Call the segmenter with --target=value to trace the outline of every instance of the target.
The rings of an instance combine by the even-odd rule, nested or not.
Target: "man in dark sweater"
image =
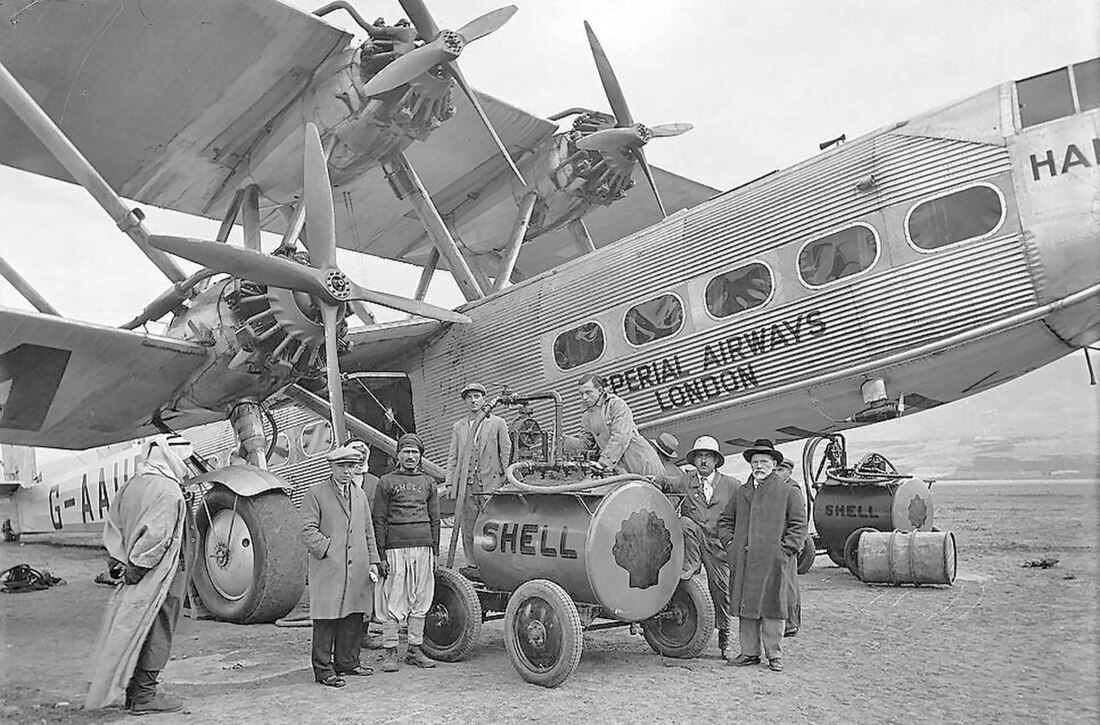
[[[385,673],[398,671],[397,650],[399,625],[407,619],[409,647],[405,662],[418,667],[428,668],[436,666],[422,651],[425,618],[434,596],[434,569],[440,541],[440,519],[436,482],[420,470],[423,444],[416,434],[405,434],[398,440],[398,469],[383,476],[378,483],[372,508],[377,545],[383,553],[384,582],[382,586],[383,614],[383,644],[385,651],[382,669]]]

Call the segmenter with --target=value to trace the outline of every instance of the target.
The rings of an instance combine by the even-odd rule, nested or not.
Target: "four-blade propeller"
[[[662,216],[667,216],[651,169],[647,161],[642,147],[653,137],[677,136],[691,130],[693,126],[689,123],[673,123],[648,127],[634,121],[619,82],[603,49],[589,23],[585,20],[584,24],[600,79],[616,120],[616,127],[595,132],[580,139],[577,143],[578,148],[609,154],[618,151],[636,159],[652,189]]]

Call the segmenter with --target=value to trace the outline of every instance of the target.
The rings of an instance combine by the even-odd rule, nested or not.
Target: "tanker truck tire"
[[[511,594],[506,609],[504,621],[504,636],[507,653],[512,665],[525,681],[545,687],[555,687],[563,682],[574,672],[580,661],[583,645],[583,628],[576,605],[562,587],[546,579],[534,579],[523,583]]]
[[[847,538],[843,548],[845,565],[852,574],[858,578],[860,578],[858,559],[858,547],[860,538],[864,532],[875,531],[878,530],[870,527],[862,527],[852,532]]]
[[[241,497],[224,487],[215,484],[206,494],[195,514],[198,531],[198,554],[193,566],[193,584],[206,608],[219,620],[243,624],[272,622],[288,614],[301,599],[306,580],[307,553],[300,539],[301,524],[299,516],[288,496],[280,491],[269,491],[252,498]]]
[[[481,603],[476,591],[468,579],[452,569],[441,567],[435,570],[435,587],[433,600],[426,617],[422,649],[432,659],[445,662],[455,662],[463,660],[479,640],[483,617]]]
[[[816,545],[812,537],[807,537],[798,555],[797,564],[797,573],[800,575],[808,573],[812,567],[816,557]]]
[[[643,634],[650,647],[661,656],[683,659],[695,658],[702,654],[709,644],[716,620],[714,605],[707,588],[699,576],[680,581],[666,607],[655,616],[642,622]]]
[[[843,546],[835,547],[830,546],[825,550],[830,560],[838,567],[843,569],[847,567],[844,557]]]

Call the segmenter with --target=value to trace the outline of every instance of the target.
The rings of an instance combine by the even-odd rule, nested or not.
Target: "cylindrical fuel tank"
[[[483,581],[492,588],[510,592],[527,580],[545,578],[558,584],[577,602],[601,605],[609,615],[624,621],[639,621],[653,616],[668,603],[678,583],[683,561],[683,540],[681,524],[670,501],[655,487],[645,482],[628,482],[603,495],[568,493],[495,492],[487,502],[473,529],[475,556]]]
[[[842,548],[848,535],[858,528],[869,527],[880,531],[909,530],[931,531],[934,519],[934,507],[929,485],[921,479],[911,478],[903,481],[878,484],[853,484],[827,483],[821,487],[814,501],[814,521],[819,538],[825,548]]]
[[[872,583],[911,584],[952,584],[956,575],[956,542],[952,532],[893,531],[889,532],[866,532],[860,537],[858,546],[859,576],[863,582]]]

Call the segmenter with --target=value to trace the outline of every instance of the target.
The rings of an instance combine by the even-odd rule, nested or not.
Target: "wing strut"
[[[568,228],[574,241],[582,255],[597,251],[594,243],[582,218],[569,223]]]
[[[60,316],[59,311],[55,308],[30,285],[4,258],[0,256],[0,275],[28,301],[39,313]]]
[[[429,286],[436,270],[440,259],[440,253],[438,247],[433,247],[429,255],[427,262],[423,268],[422,273],[414,294],[414,299],[422,301],[425,299]]]
[[[0,96],[78,183],[85,187],[121,230],[128,235],[147,257],[173,282],[182,282],[187,276],[166,254],[151,247],[148,243],[149,232],[142,223],[143,215],[126,207],[121,199],[46,113],[41,108],[4,65],[0,62]]]
[[[415,210],[417,215],[436,248],[445,260],[460,289],[468,301],[474,301],[483,297],[484,293],[441,216],[430,198],[429,194],[404,153],[400,153],[383,162],[383,168],[388,182],[399,199],[409,199]]]
[[[517,215],[508,244],[505,249],[500,269],[497,275],[493,289],[494,292],[500,291],[511,278],[518,258],[521,246],[526,235],[535,203],[538,198],[536,192],[529,192],[521,201]]]

